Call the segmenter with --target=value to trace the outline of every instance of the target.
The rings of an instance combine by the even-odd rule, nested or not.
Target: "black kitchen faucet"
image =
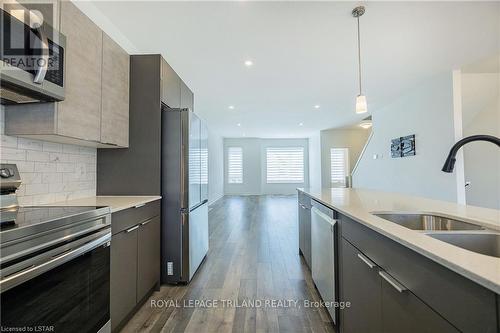
[[[466,137],[460,140],[456,143],[454,145],[451,149],[447,158],[443,166],[442,171],[449,173],[453,172],[454,166],[456,159],[456,155],[459,149],[464,145],[470,142],[477,141],[485,141],[493,143],[500,147],[500,138],[494,136],[488,135],[471,135],[473,136]]]

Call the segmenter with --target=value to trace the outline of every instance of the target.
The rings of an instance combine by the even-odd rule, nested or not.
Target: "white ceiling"
[[[354,100],[357,93],[356,22],[350,13],[357,3],[348,2],[171,2],[96,1],[91,3],[78,3],[79,7],[131,53],[161,53],[195,93],[195,109],[208,123],[211,129],[226,137],[252,136],[261,137],[305,137],[318,130],[350,125],[364,117],[354,115]],[[438,73],[451,70],[499,53],[500,47],[500,2],[370,2],[366,5],[366,13],[361,19],[361,34],[365,92],[370,110],[381,107],[416,84]],[[255,64],[248,69],[243,63],[250,58]],[[313,109],[314,104],[322,105],[320,109]],[[228,105],[234,105],[236,110],[229,110]]]

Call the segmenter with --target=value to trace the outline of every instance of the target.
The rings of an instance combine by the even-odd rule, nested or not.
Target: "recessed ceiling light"
[[[253,65],[253,61],[250,60],[246,60],[244,63],[245,66],[249,67]]]
[[[301,122],[300,121],[299,126],[303,126],[303,123]]]
[[[364,129],[367,129],[372,127],[372,121],[363,120],[363,121],[358,125]]]
[[[316,109],[319,109],[321,107],[319,106],[321,105],[318,104],[314,105],[315,110]]]
[[[234,105],[230,105],[229,104],[228,109],[233,110],[235,109],[235,106]]]
[[[235,124],[239,127],[241,127],[241,123],[239,123]]]

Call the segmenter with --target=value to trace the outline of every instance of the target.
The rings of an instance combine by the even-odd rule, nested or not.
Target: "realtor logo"
[[[12,66],[28,71],[32,71],[43,66],[48,70],[59,68],[55,58],[57,55],[54,51],[53,44],[58,43],[59,35],[55,31],[53,27],[57,26],[57,3],[54,1],[33,1],[3,1],[1,5],[2,12],[1,19],[2,30],[0,48],[0,55],[2,62],[2,70],[9,69],[4,67]]]

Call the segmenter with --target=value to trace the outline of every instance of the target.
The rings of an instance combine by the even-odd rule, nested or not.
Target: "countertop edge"
[[[418,253],[464,277],[500,295],[500,285],[473,272],[451,262],[423,248],[408,242],[400,238],[395,235],[378,228],[374,225],[368,222],[366,222],[343,209],[323,200],[301,188],[297,188],[297,191],[301,192],[316,201],[344,215],[380,234]]]
[[[110,207],[111,213],[114,213],[140,205],[145,204],[159,200],[163,197],[159,196],[129,196],[131,195],[123,196],[107,196],[96,196],[72,199],[48,204],[44,204],[47,206],[105,206]]]

